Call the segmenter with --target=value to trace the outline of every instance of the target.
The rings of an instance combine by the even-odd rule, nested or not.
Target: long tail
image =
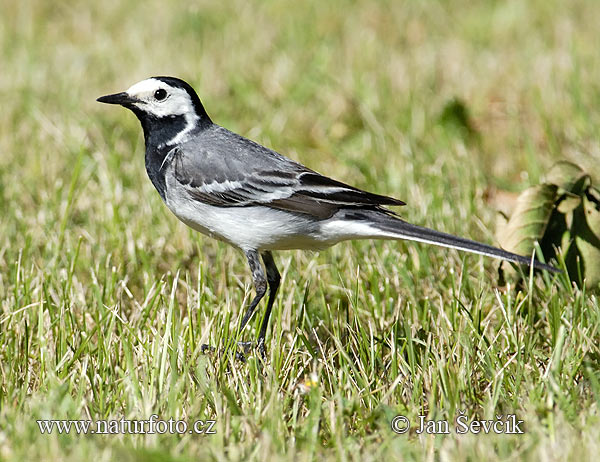
[[[396,239],[417,241],[460,250],[526,265],[531,266],[531,258],[512,253],[493,246],[481,243],[452,235],[406,222],[399,218],[377,211],[361,211],[352,213],[356,218],[367,219],[370,225],[380,231],[384,232],[386,237]],[[535,268],[557,273],[562,271],[552,266],[545,264],[537,260],[533,260],[533,264]]]

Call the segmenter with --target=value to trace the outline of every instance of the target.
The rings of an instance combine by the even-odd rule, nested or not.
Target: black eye
[[[167,94],[166,90],[162,89],[157,89],[154,94],[154,98],[159,101],[160,101],[164,100],[167,96]]]

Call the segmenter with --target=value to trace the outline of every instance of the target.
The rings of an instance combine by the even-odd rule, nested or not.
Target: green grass
[[[267,338],[268,356],[265,366],[252,355],[245,364],[234,361],[232,351],[220,357],[201,354],[201,343],[220,346],[235,334],[240,313],[254,292],[242,254],[186,228],[164,207],[143,170],[143,142],[138,122],[128,111],[97,105],[95,97],[120,90],[150,75],[176,75],[195,85],[212,119],[333,177],[408,202],[401,212],[410,221],[493,243],[498,190],[517,192],[539,181],[553,161],[566,158],[599,172],[600,89],[597,20],[600,3],[587,1],[413,2],[198,2],[193,6],[164,2],[91,2],[26,0],[4,4],[0,21],[0,301],[0,460],[45,460],[589,460],[600,451],[600,312],[598,293],[573,288],[563,277],[535,276],[520,289],[498,287],[497,261],[416,244],[387,242],[348,242],[321,253],[282,252],[275,256],[284,277]],[[216,419],[216,435],[40,435],[36,419],[147,419],[154,413],[162,419]],[[462,410],[475,419],[515,414],[526,423],[524,435],[395,435],[389,425],[395,414],[453,421]],[[240,338],[255,339],[261,319],[258,315]],[[471,128],[461,126],[463,102]]]

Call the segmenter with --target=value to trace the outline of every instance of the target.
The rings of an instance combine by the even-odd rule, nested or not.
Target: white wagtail
[[[99,97],[98,102],[121,105],[131,110],[141,122],[145,140],[145,166],[150,179],[168,208],[184,223],[196,230],[237,247],[245,254],[251,270],[256,293],[244,315],[240,329],[244,328],[269,287],[269,299],[258,337],[258,347],[263,352],[268,321],[281,278],[270,251],[292,249],[323,249],[344,240],[359,239],[405,239],[448,247],[528,265],[531,259],[491,246],[408,223],[385,206],[401,206],[406,204],[398,199],[367,192],[324,176],[274,151],[230,131],[212,122],[195,91],[188,83],[174,77],[153,77],[137,83],[124,92]],[[535,267],[551,271],[558,271],[553,267],[534,260]],[[260,263],[261,256],[266,269]]]

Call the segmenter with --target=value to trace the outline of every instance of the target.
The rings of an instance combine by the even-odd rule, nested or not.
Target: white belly
[[[165,202],[169,209],[183,222],[192,228],[211,237],[227,242],[244,250],[250,249],[261,250],[278,250],[302,248],[307,249],[318,249],[327,247],[334,244],[323,241],[320,231],[320,226],[310,218],[267,207],[258,206],[252,207],[218,207],[204,204],[194,200],[185,192],[180,190],[167,188]]]
[[[280,250],[299,249],[316,250],[326,248],[343,240],[371,238],[387,238],[392,237],[366,223],[340,219],[335,216],[325,220],[318,220],[308,215],[294,213],[263,206],[237,207],[220,207],[204,204],[192,198],[183,186],[174,181],[167,184],[165,201],[167,206],[179,219],[192,228],[211,237],[227,242],[244,250]]]

